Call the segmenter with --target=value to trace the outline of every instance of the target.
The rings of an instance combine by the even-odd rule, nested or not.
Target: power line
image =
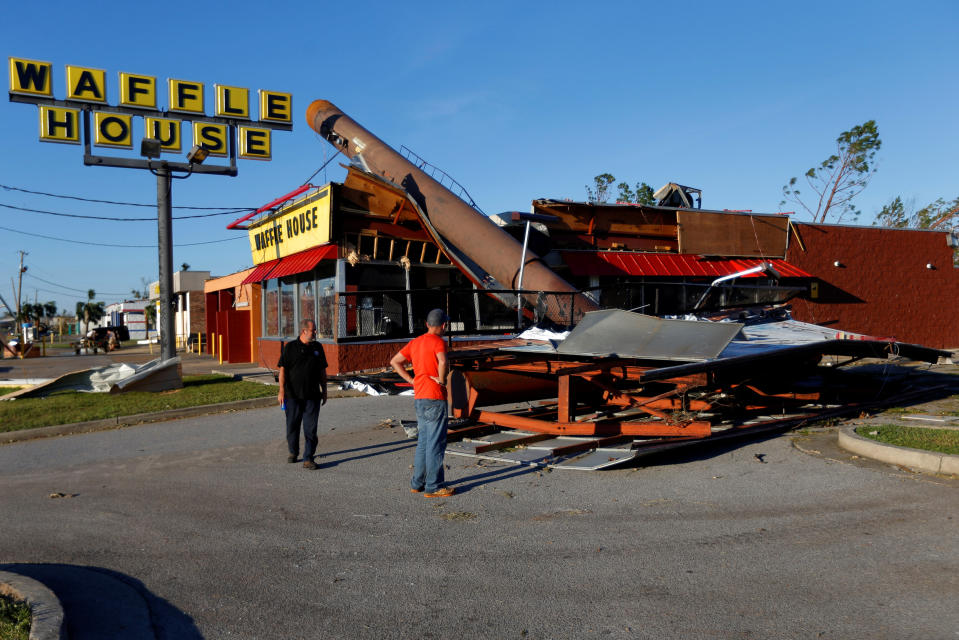
[[[90,288],[82,289],[71,287],[43,279],[31,273],[27,272],[25,275],[32,278],[53,286],[60,287],[58,288],[85,293],[90,290],[88,289]],[[105,292],[98,292],[102,295],[127,295],[127,293]]]
[[[0,207],[24,212],[75,218],[128,222],[154,222],[157,220],[156,216],[150,217],[115,217],[88,215],[74,214],[21,207],[0,203]],[[234,215],[245,212],[252,210],[250,209],[236,209],[217,213],[177,216],[172,216],[173,219],[188,219],[205,218],[224,215]]]
[[[12,186],[0,184],[0,188],[6,190],[15,191],[37,195],[95,203],[117,205],[156,208],[156,203],[148,204],[121,202],[88,198],[29,190]],[[202,210],[216,210],[231,209],[233,212],[255,210],[257,207],[205,207],[183,206],[173,206],[174,209]]]
[[[337,153],[335,153],[325,162],[305,181],[301,184],[309,184],[311,180],[325,168],[331,161],[337,157]]]
[[[70,243],[94,246],[99,246],[119,248],[156,248],[157,244],[143,245],[134,245],[107,243],[100,243],[74,240],[21,231],[0,226],[0,229],[7,231],[24,235],[65,242]],[[239,236],[235,237],[218,240],[190,243],[177,243],[172,246],[179,247],[195,246],[225,242],[246,238]]]

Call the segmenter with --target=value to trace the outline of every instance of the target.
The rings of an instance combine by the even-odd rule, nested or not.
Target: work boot
[[[310,470],[314,470],[318,469],[318,465],[311,459],[307,459],[303,464],[303,468]]]
[[[294,454],[289,454],[287,458],[287,462],[290,463],[294,463],[298,460],[298,455]]]

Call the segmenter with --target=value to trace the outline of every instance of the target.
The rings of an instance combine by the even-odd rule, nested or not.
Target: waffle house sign
[[[331,208],[330,187],[326,186],[315,190],[248,228],[248,233],[253,263],[257,265],[279,258],[284,257],[331,242]]]
[[[56,80],[53,63],[9,57],[9,96],[11,101],[36,104],[38,109],[39,141],[132,150],[137,135],[159,141],[162,153],[183,154],[196,144],[213,156],[267,161],[272,159],[272,130],[292,130],[292,97],[290,93],[261,89],[254,93],[248,88],[171,78],[161,80],[154,76],[130,72],[120,72],[112,79],[105,70],[65,64],[62,79]],[[53,86],[62,82],[65,89],[64,100],[57,100]],[[142,127],[134,122],[142,119]]]

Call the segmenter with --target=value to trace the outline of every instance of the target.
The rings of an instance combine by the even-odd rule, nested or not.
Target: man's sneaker
[[[298,456],[294,454],[289,454],[287,458],[287,462],[290,463],[294,463],[298,460]]]
[[[319,468],[317,464],[312,460],[307,460],[303,463],[303,467],[309,470],[315,470]]]
[[[451,487],[443,487],[433,492],[429,492],[424,494],[425,497],[430,498],[436,498],[449,497],[455,494],[455,489]]]

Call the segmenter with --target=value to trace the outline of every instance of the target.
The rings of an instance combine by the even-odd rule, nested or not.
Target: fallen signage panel
[[[616,309],[611,309],[586,313],[567,338],[556,347],[557,353],[568,355],[613,356],[667,360],[700,361],[718,357],[742,328],[744,324],[729,322],[694,322],[683,320],[672,320]]]
[[[165,360],[156,359],[141,365],[133,366],[123,363],[116,363],[102,367],[87,369],[69,373],[39,385],[23,389],[1,396],[0,400],[14,400],[20,398],[44,397],[58,392],[73,391],[116,394],[127,391],[164,391],[183,387],[180,357],[176,357]]]

